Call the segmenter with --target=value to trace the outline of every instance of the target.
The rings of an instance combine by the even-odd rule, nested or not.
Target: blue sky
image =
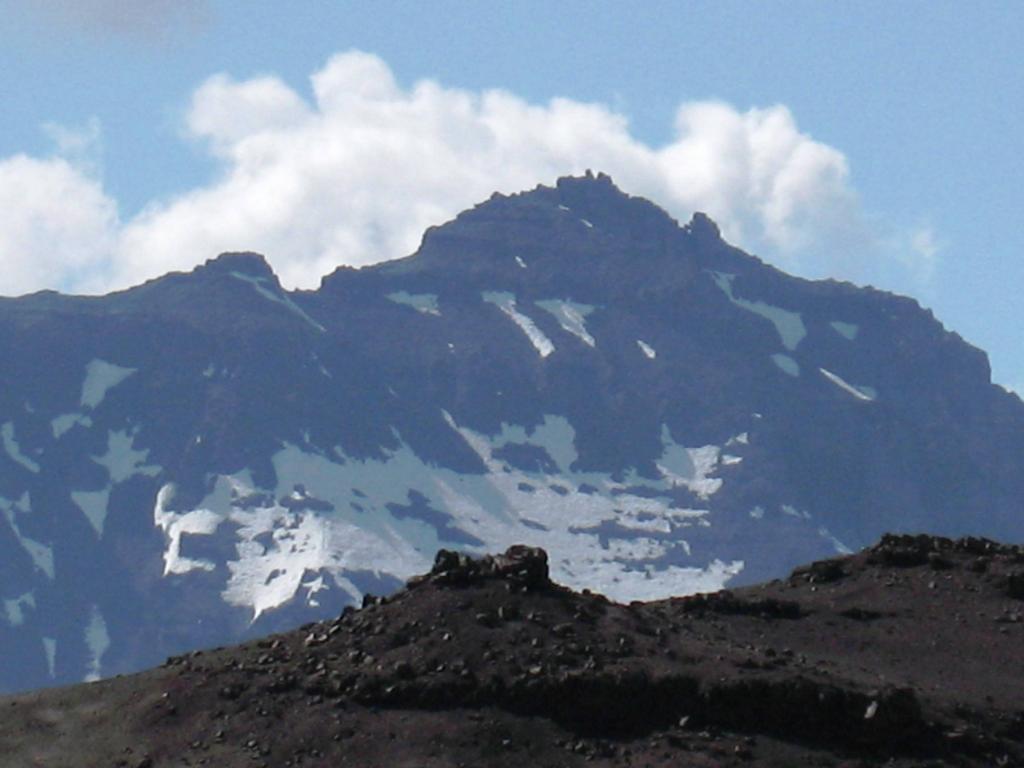
[[[1017,340],[1024,315],[1015,295],[1024,282],[1024,229],[1018,220],[1024,192],[1024,3],[650,2],[637,6],[608,2],[305,2],[141,0],[119,10],[116,0],[0,0],[0,261],[0,295],[46,288],[93,292],[132,284],[170,269],[186,269],[226,248],[263,250],[287,285],[312,286],[337,263],[360,264],[404,255],[414,249],[420,231],[497,190],[512,192],[588,167],[609,172],[626,191],[650,197],[681,219],[698,207],[717,218],[732,241],[787,270],[811,277],[833,276],[913,295],[952,329],[991,353],[995,380],[1024,392],[1024,351]]]

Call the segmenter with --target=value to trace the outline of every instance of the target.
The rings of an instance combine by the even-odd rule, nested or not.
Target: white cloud
[[[938,254],[945,248],[945,244],[939,240],[932,227],[928,226],[922,226],[912,232],[910,238],[910,250],[913,255],[912,261],[916,263],[916,267],[925,279],[930,279],[933,274]]]
[[[561,99],[534,105],[507,91],[468,92],[425,80],[406,88],[397,83],[387,65],[374,55],[352,52],[334,56],[312,78],[312,104],[274,76],[237,81],[223,74],[208,79],[193,94],[185,128],[222,167],[216,181],[168,200],[154,201],[130,221],[118,224],[115,202],[105,197],[95,174],[62,160],[14,159],[20,178],[0,176],[0,233],[11,219],[62,234],[61,256],[47,257],[49,269],[36,269],[38,254],[49,251],[48,241],[25,224],[17,241],[0,234],[0,257],[21,266],[19,279],[2,278],[0,294],[46,286],[88,290],[124,287],[173,269],[186,269],[224,250],[256,250],[266,254],[286,285],[309,287],[340,264],[362,265],[406,255],[415,249],[424,230],[498,191],[514,192],[589,168],[608,172],[625,191],[649,197],[684,222],[696,210],[708,211],[734,243],[769,254],[776,263],[823,274],[835,273],[831,245],[866,229],[843,153],[803,134],[784,105],[742,111],[721,102],[684,103],[677,110],[675,138],[663,147],[651,147],[631,135],[627,117],[604,105]],[[67,208],[48,193],[59,182],[88,192]],[[39,190],[33,202],[21,200],[17,184]]]
[[[67,160],[90,176],[97,176],[101,170],[102,148],[102,131],[99,119],[93,116],[80,126],[68,126],[52,122],[42,125],[43,131],[53,143],[57,155]]]
[[[81,126],[67,126],[56,123],[47,123],[43,125],[43,130],[54,143],[57,151],[61,156],[74,155],[90,155],[98,149],[101,137],[101,127],[98,118],[93,116]]]
[[[0,261],[3,265],[0,294],[15,295],[44,288],[67,290],[106,288],[113,263],[110,255],[116,250],[117,226],[117,207],[105,194],[98,183],[63,158],[37,159],[19,155],[0,161]]]

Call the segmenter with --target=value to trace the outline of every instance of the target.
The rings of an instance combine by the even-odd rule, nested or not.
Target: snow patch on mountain
[[[29,591],[13,599],[3,599],[4,611],[8,623],[13,627],[21,626],[25,620],[25,609],[30,608],[35,609],[36,605],[35,597],[33,592]]]
[[[542,358],[549,356],[555,349],[554,345],[550,340],[536,325],[532,319],[517,310],[516,301],[514,294],[506,292],[489,291],[482,294],[483,300],[496,306],[514,322],[523,331]]]
[[[19,444],[16,439],[15,432],[15,428],[13,422],[5,422],[0,429],[0,433],[5,451],[10,458],[33,473],[37,473],[41,470],[39,464],[27,456],[22,452]]]
[[[138,371],[137,369],[124,367],[99,359],[93,359],[87,366],[81,390],[80,401],[81,407],[88,410],[94,410],[103,402],[108,392]],[[89,414],[78,412],[71,412],[53,417],[50,422],[53,439],[58,440],[76,426],[93,427],[93,420]]]
[[[419,312],[430,315],[440,316],[441,314],[438,304],[438,299],[437,295],[428,293],[418,294],[414,294],[404,291],[396,291],[386,295],[386,298],[395,303],[411,307]]]
[[[855,340],[859,330],[859,326],[857,324],[840,321],[833,321],[829,324],[838,334],[851,341]]]
[[[229,574],[221,596],[228,604],[251,609],[253,622],[264,612],[293,599],[307,575],[327,568],[334,583],[357,600],[363,593],[344,576],[345,570],[411,574],[428,563],[428,556],[411,548],[385,527],[368,530],[350,521],[360,514],[350,507],[338,509],[342,502],[356,498],[359,488],[345,485],[353,476],[344,477],[344,466],[318,454],[305,453],[296,446],[288,445],[273,458],[280,483],[272,494],[256,487],[248,470],[231,476],[218,476],[213,489],[198,508],[178,513],[169,509],[174,493],[174,486],[165,486],[159,493],[154,517],[169,539],[165,557],[165,574],[184,574],[194,570],[213,571],[219,564],[182,555],[182,536],[212,536],[224,525],[234,539],[237,557],[226,563]],[[282,502],[289,497],[275,493],[300,484],[302,480],[318,489],[318,495],[335,499],[312,508],[287,506]],[[307,587],[312,594],[325,588],[323,581],[316,578]],[[357,471],[365,486],[371,478]]]
[[[792,505],[787,504],[783,504],[779,507],[785,515],[799,519],[810,520],[812,515],[805,510],[800,510]]]
[[[566,300],[549,299],[551,300],[537,300],[535,304],[551,314],[556,318],[563,329],[580,339],[590,347],[595,347],[596,343],[594,338],[587,330],[585,324],[585,318],[594,311],[595,307],[591,305],[577,303]]]
[[[59,440],[62,436],[76,426],[92,427],[93,423],[92,420],[88,415],[84,415],[80,413],[61,414],[51,420],[51,431],[55,440]]]
[[[110,492],[108,488],[98,491],[72,491],[70,495],[73,502],[79,507],[98,536],[102,536],[106,517]]]
[[[719,287],[735,305],[766,318],[773,324],[780,337],[783,346],[790,351],[795,351],[807,332],[800,313],[794,312],[760,301],[751,301],[734,296],[732,285],[735,275],[726,273],[712,272],[713,279]]]
[[[51,582],[55,577],[53,552],[51,548],[23,534],[17,522],[17,515],[22,514],[27,514],[31,512],[30,497],[27,491],[18,500],[13,502],[0,496],[0,510],[22,548],[31,559],[36,568],[44,573]]]
[[[105,398],[107,393],[137,371],[137,369],[124,367],[99,359],[95,359],[88,363],[81,391],[80,404],[83,408],[93,409],[97,408]]]
[[[819,370],[825,378],[847,393],[862,401],[871,402],[877,398],[877,391],[872,387],[852,385],[836,374],[823,368],[819,368]]]
[[[174,510],[172,485],[160,489],[153,518],[167,538],[165,575],[217,571],[222,564],[187,555],[187,538],[194,536],[228,537],[235,553],[227,562],[222,597],[229,604],[250,609],[253,618],[296,598],[312,604],[316,593],[334,587],[359,600],[358,574],[367,572],[399,581],[425,569],[439,546],[479,552],[499,550],[515,543],[542,545],[551,553],[553,574],[568,585],[600,591],[618,600],[641,599],[721,587],[744,567],[741,561],[701,560],[686,539],[686,529],[709,526],[710,509],[689,507],[678,493],[683,487],[703,501],[722,488],[722,479],[711,476],[721,464],[719,446],[689,448],[677,443],[665,428],[659,478],[643,477],[631,469],[617,483],[604,473],[576,471],[575,431],[565,418],[550,415],[534,426],[503,425],[498,433],[488,436],[459,425],[446,413],[447,422],[479,456],[488,470],[484,475],[463,474],[424,462],[402,441],[375,460],[347,456],[338,448],[331,455],[286,443],[273,457],[276,487],[257,488],[249,471],[215,477],[212,490],[195,509]],[[507,460],[510,447],[544,457],[533,467],[524,469]]]
[[[196,569],[210,571],[215,570],[216,564],[208,560],[186,557],[181,554],[182,536],[186,534],[199,535],[212,535],[223,520],[214,512],[203,507],[183,512],[178,512],[170,508],[176,491],[175,485],[170,483],[161,487],[157,495],[154,510],[154,524],[162,530],[168,540],[163,557],[164,561],[164,575],[183,574]]]
[[[55,678],[55,669],[57,642],[55,638],[49,637],[43,637],[41,641],[43,648],[45,657],[47,662],[48,674],[51,679]]]
[[[83,513],[99,537],[103,536],[105,522],[108,512],[110,494],[114,486],[136,475],[153,477],[159,475],[162,470],[159,466],[145,464],[149,450],[135,450],[134,442],[138,429],[131,432],[125,430],[108,432],[108,445],[104,455],[91,457],[92,461],[106,469],[109,479],[106,487],[96,490],[75,490],[70,493],[71,499]]]
[[[149,449],[137,450],[134,446],[135,437],[138,433],[137,429],[131,432],[125,430],[108,432],[108,444],[106,454],[92,457],[93,461],[106,469],[112,484],[118,484],[136,475],[155,476],[162,471],[160,466],[145,464],[149,454]]]
[[[825,527],[820,527],[818,530],[819,535],[833,546],[837,554],[844,555],[849,555],[853,554],[853,550],[838,539]]]
[[[272,302],[282,305],[315,329],[321,332],[326,332],[325,328],[311,317],[286,294],[278,294],[266,286],[266,278],[250,275],[234,270],[231,275],[236,278],[251,285],[257,293]]]
[[[796,378],[800,375],[800,369],[799,364],[791,357],[782,353],[771,354],[771,361],[785,373]]]
[[[698,448],[685,448],[673,440],[667,426],[663,425],[661,437],[664,451],[661,458],[656,464],[665,479],[674,485],[683,485],[703,500],[707,499],[721,488],[723,481],[719,478],[714,478],[710,476],[717,468],[721,451],[719,447],[711,445]]]
[[[303,581],[300,585],[300,589],[304,589],[307,593],[306,600],[307,605],[317,608],[320,604],[319,600],[316,596],[319,592],[328,590],[323,574],[318,574],[312,581],[308,582]]]
[[[87,673],[83,682],[92,682],[100,679],[102,671],[102,658],[110,646],[110,637],[105,620],[98,606],[93,605],[90,614],[89,622],[84,631],[84,641],[89,653],[89,659],[87,663]]]

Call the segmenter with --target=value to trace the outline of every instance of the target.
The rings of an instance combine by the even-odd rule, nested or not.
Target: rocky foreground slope
[[[887,536],[870,550],[796,569],[787,579],[731,591],[626,605],[552,584],[544,551],[523,546],[477,560],[443,550],[432,571],[389,598],[367,598],[362,610],[347,609],[336,619],[241,646],[171,658],[162,668],[129,677],[0,699],[0,751],[7,765],[61,767],[96,766],[470,766],[678,766],[994,766],[1020,765],[1024,757],[1024,653],[1024,549],[981,539]]]

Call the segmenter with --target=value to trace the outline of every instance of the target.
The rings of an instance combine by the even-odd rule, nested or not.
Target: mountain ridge
[[[478,553],[523,543],[547,547],[557,579],[624,599],[661,596],[763,580],[799,563],[866,545],[891,528],[1023,540],[1024,403],[991,383],[987,358],[911,300],[846,284],[795,279],[725,243],[710,220],[698,214],[682,227],[652,203],[623,193],[604,175],[491,199],[425,235],[420,251],[404,260],[331,273],[316,291],[285,291],[263,256],[232,253],[107,297],[29,296],[0,302],[0,649],[16,662],[0,673],[2,691],[130,671],[191,648],[236,641],[318,618],[424,569],[438,548],[460,547]]]

